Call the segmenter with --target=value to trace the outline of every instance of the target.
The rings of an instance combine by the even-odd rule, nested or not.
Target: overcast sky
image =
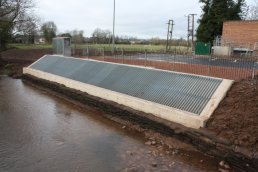
[[[167,25],[166,24],[170,18],[175,21],[174,32],[174,37],[180,38],[181,37],[185,38],[187,30],[187,19],[186,15],[193,13],[197,14],[197,18],[199,18],[201,14],[201,5],[198,0],[116,0],[116,35],[120,35],[135,36],[139,38],[150,38],[155,37],[166,38]],[[41,22],[52,21],[56,23],[59,32],[64,32],[76,29],[83,30],[86,37],[91,35],[95,28],[107,29],[112,30],[113,12],[113,0],[37,0],[37,12],[41,18]],[[254,0],[246,0],[249,5]]]

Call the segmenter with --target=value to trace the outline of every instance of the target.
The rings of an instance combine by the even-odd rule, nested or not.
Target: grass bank
[[[162,45],[151,45],[133,44],[118,44],[114,46],[117,49],[124,49],[127,51],[142,51],[146,50],[152,52],[165,52],[166,48],[166,46]],[[22,49],[47,49],[52,48],[52,45],[50,44],[9,44],[9,48]],[[77,49],[86,49],[87,47],[91,48],[102,49],[104,48],[107,51],[111,51],[112,47],[112,45],[110,44],[74,44],[71,46]],[[188,49],[187,47],[181,46],[172,46],[171,49],[171,51],[176,50],[174,49],[181,51],[187,51]]]

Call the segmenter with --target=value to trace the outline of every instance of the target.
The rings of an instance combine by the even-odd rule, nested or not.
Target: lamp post
[[[115,38],[115,8],[116,4],[115,6],[115,0],[114,0],[114,4],[113,13],[113,31],[112,44],[112,54],[114,54]]]

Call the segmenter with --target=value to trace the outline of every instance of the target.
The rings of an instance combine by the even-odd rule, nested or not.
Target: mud
[[[210,119],[207,124],[207,129],[215,133],[217,137],[222,137],[228,140],[229,142],[237,147],[244,147],[248,149],[252,152],[257,153],[258,149],[258,89],[257,85],[253,82],[248,80],[243,80],[243,81],[235,83],[232,88],[228,93],[225,99],[221,103],[217,110],[214,113]]]
[[[147,137],[152,138],[149,140],[155,140],[156,143],[161,144],[166,144],[167,147],[176,146],[175,142],[168,140],[172,137],[189,144],[200,150],[208,155],[214,156],[218,159],[227,161],[232,165],[239,169],[251,171],[257,171],[258,167],[258,164],[256,152],[253,152],[245,148],[236,147],[234,144],[227,139],[222,137],[219,137],[215,134],[209,130],[205,129],[198,130],[186,128],[186,127],[170,122],[157,118],[150,114],[146,114],[118,104],[116,103],[101,99],[76,90],[71,89],[67,88],[62,85],[33,77],[34,76],[24,75],[23,80],[28,83],[32,83],[38,87],[46,89],[54,94],[64,98],[70,101],[74,101],[76,105],[77,104],[86,105],[95,108],[99,109],[105,112],[107,118],[117,122],[131,129],[139,131],[144,132]],[[154,132],[160,134],[153,134]]]
[[[25,50],[15,49],[11,49],[0,53],[0,74],[3,75],[7,75],[13,78],[21,78],[22,74],[22,68],[27,66],[29,65],[40,58],[46,54],[52,54],[52,50],[50,49],[35,49]]]

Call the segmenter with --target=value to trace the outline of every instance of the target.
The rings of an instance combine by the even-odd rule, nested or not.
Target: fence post
[[[175,71],[175,67],[176,59],[176,51],[174,49],[174,53],[173,64],[173,71]]]
[[[208,76],[211,76],[211,61],[212,55],[209,55],[209,59],[208,72]]]
[[[89,60],[89,49],[88,45],[86,49],[87,57]]]
[[[253,81],[255,79],[256,69],[256,64],[257,62],[255,57],[254,56],[253,63],[252,76]]]
[[[105,48],[104,46],[102,50],[103,52],[102,53],[103,57],[103,61],[105,61]]]
[[[122,47],[122,62],[124,65],[124,49]]]
[[[147,50],[145,48],[145,68],[147,65]]]

